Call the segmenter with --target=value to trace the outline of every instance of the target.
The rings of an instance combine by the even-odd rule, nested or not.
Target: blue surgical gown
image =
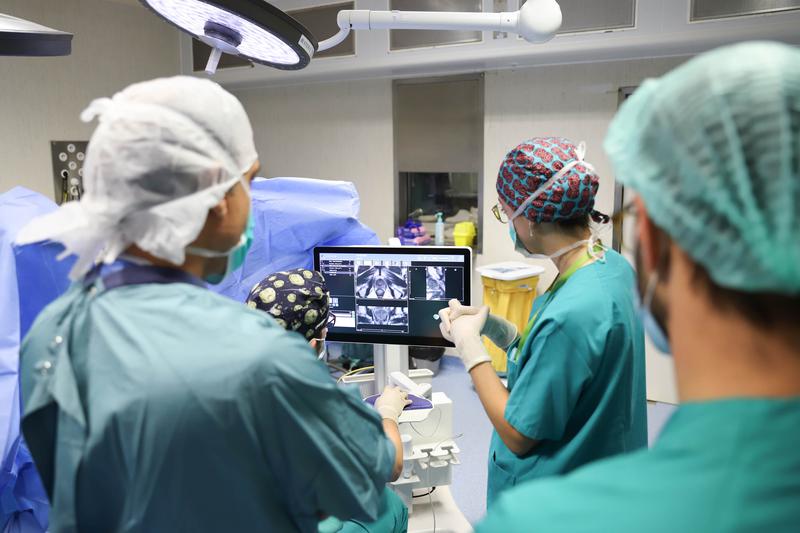
[[[783,399],[739,398],[684,404],[673,414],[653,448],[594,463],[563,477],[529,483],[503,494],[477,529],[477,533],[525,533],[533,531],[564,533],[674,533],[797,533],[800,529],[800,397]]]
[[[63,249],[58,245],[41,243],[24,246],[14,246],[14,240],[19,230],[35,217],[54,211],[57,207],[54,202],[40,194],[21,187],[16,187],[0,195],[0,530],[19,531],[30,533],[47,531],[49,504],[37,472],[19,428],[21,409],[18,373],[19,350],[21,341],[36,315],[49,303],[65,292],[68,286],[67,272],[71,266],[71,261],[56,262],[55,258]]]
[[[509,424],[528,438],[540,441],[528,454],[519,457],[507,448],[495,430],[491,440],[488,479],[488,503],[490,507],[501,492],[523,482],[542,477],[564,474],[592,461],[647,446],[644,340],[642,328],[635,314],[634,295],[634,273],[627,261],[614,251],[608,250],[603,261],[597,261],[577,270],[555,294],[554,298],[544,307],[547,297],[542,295],[533,303],[532,316],[541,310],[524,345],[510,350],[508,364],[508,388],[510,392],[504,415]]]
[[[127,532],[316,531],[319,512],[345,519],[375,520],[396,453],[375,412],[363,404],[356,391],[338,388],[301,336],[284,331],[266,314],[189,283],[124,285],[107,291],[101,278],[92,283],[75,285],[41,314],[23,344],[21,373],[25,406],[23,429],[52,500],[51,531],[56,533],[78,531]]]

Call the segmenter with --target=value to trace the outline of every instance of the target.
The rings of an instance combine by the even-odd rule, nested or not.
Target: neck
[[[132,245],[126,250],[125,254],[135,257],[146,260],[155,266],[178,269],[190,274],[198,278],[203,278],[207,272],[209,259],[196,256],[191,256],[187,255],[186,259],[182,265],[177,265],[156,257],[142,250],[137,245]]]
[[[579,241],[589,239],[590,233],[587,229],[581,234],[555,234],[550,237],[545,244],[545,253],[550,254],[554,253]],[[586,246],[584,244],[552,260],[558,270],[560,275],[563,275],[570,267],[573,263],[586,253]]]
[[[702,290],[698,290],[690,284],[682,284],[684,291],[672,282],[673,275],[681,275],[671,269],[668,305],[669,317],[667,323],[675,361],[679,393],[681,401],[702,401],[738,397],[785,397],[800,396],[800,351],[795,333],[757,326],[735,312],[719,310]]]

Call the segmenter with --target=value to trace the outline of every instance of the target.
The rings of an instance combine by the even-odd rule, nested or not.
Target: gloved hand
[[[386,386],[381,395],[375,402],[375,408],[383,419],[390,419],[397,422],[405,406],[409,405],[412,403],[408,398],[408,393],[398,387],[392,387]]]
[[[502,349],[508,348],[516,339],[518,335],[518,330],[514,324],[503,318],[493,314],[489,314],[481,331],[481,334],[486,336],[497,346]],[[456,300],[451,300],[446,318],[451,322],[461,316],[468,315],[479,315],[483,308],[474,306],[465,306]]]
[[[481,333],[488,319],[489,309],[485,306],[478,308],[478,313],[464,313],[458,308],[463,307],[458,300],[451,300],[449,308],[444,309],[439,312],[441,322],[440,329],[444,337],[455,344],[457,352],[468,372],[477,365],[484,362],[490,362],[491,360],[481,339]],[[452,317],[458,311],[457,319]]]

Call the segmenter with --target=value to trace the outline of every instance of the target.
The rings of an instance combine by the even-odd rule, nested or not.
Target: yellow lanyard
[[[525,328],[517,346],[517,354],[521,351],[530,334],[537,319],[546,306],[552,301],[556,293],[568,280],[575,272],[590,262],[594,258],[587,251],[585,256],[579,258],[571,264],[563,276],[559,276],[547,292],[547,298],[530,320]]]

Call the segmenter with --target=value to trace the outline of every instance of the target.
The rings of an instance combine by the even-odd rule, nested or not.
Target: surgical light
[[[210,75],[215,72],[222,53],[241,56],[254,62],[286,70],[302,69],[309,64],[315,52],[327,50],[343,42],[351,30],[387,29],[500,31],[514,33],[533,43],[547,42],[561,26],[562,16],[557,0],[528,0],[519,11],[498,13],[421,12],[354,10],[341,10],[337,17],[338,32],[332,37],[320,42],[303,26],[281,10],[262,0],[139,0],[167,21],[213,48],[206,70]]]
[[[22,19],[0,13],[0,56],[65,56],[71,54],[71,43],[73,35],[69,33],[56,30]]]

